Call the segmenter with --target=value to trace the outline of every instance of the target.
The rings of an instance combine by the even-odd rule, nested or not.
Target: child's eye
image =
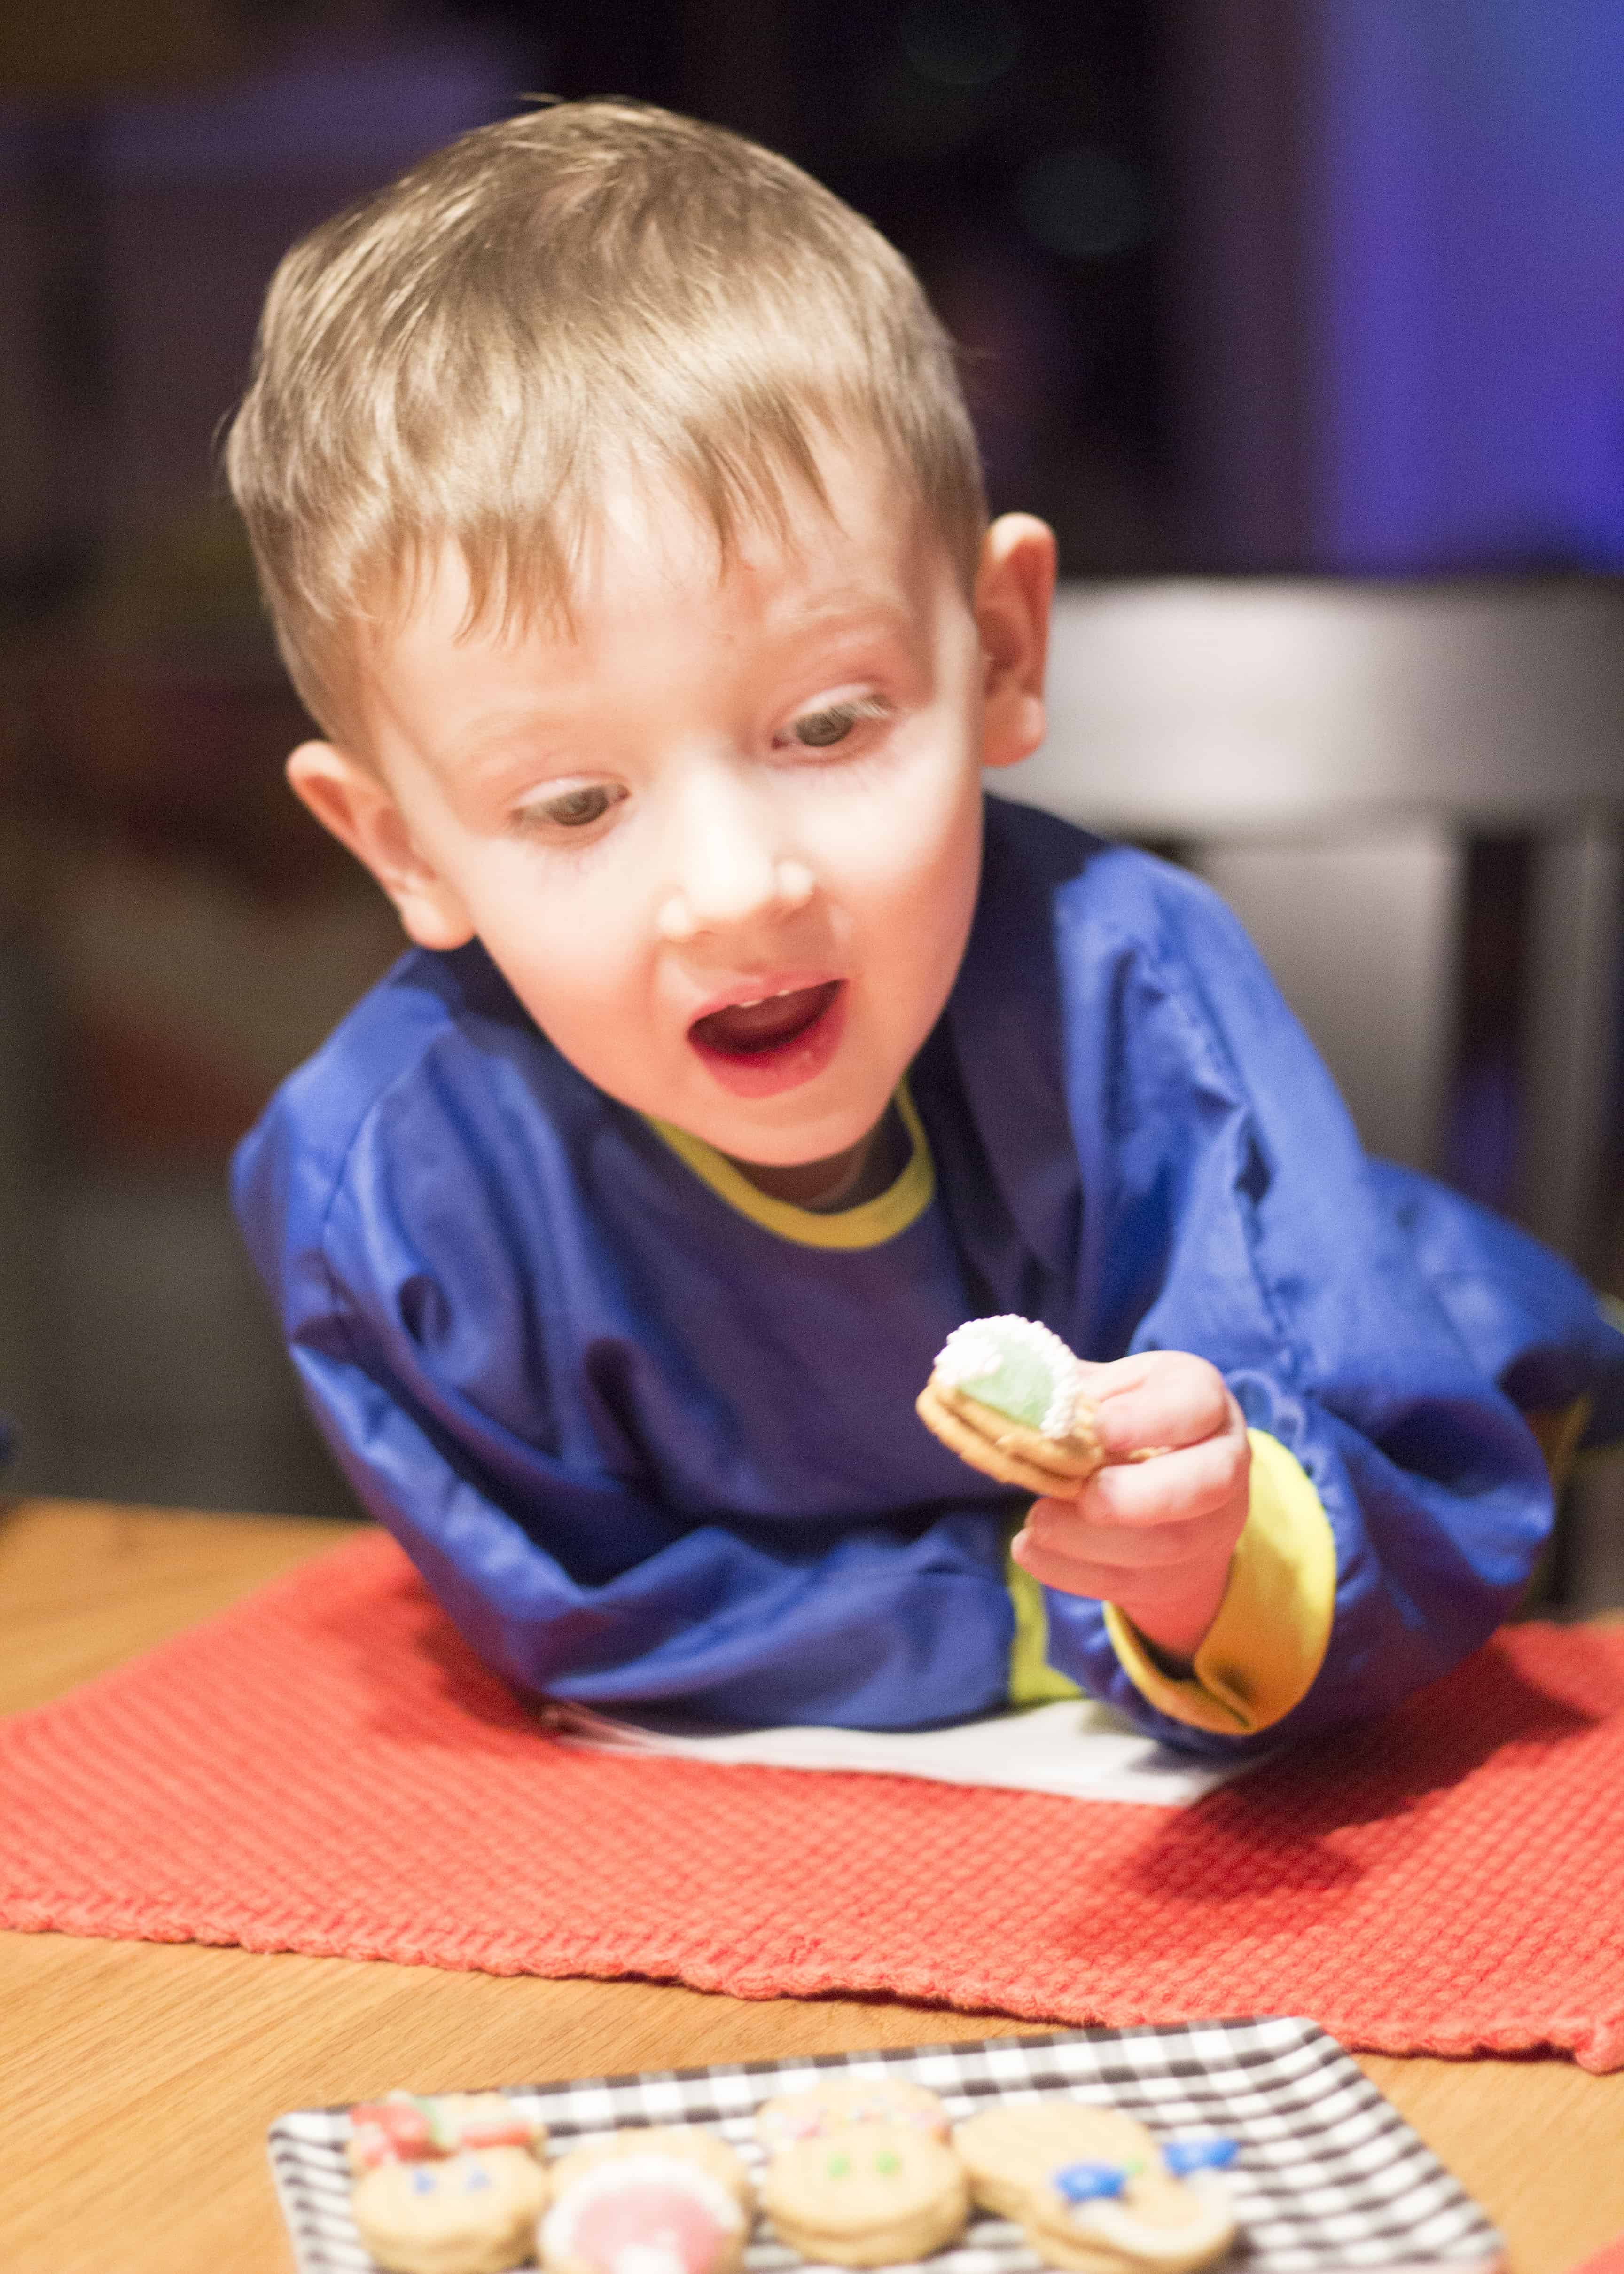
[[[627,791],[617,785],[604,783],[583,784],[523,806],[516,817],[521,827],[551,826],[565,830],[578,830],[592,825],[625,798]]]
[[[829,748],[846,739],[861,722],[889,716],[891,706],[877,697],[862,697],[824,706],[803,714],[793,721],[788,730],[789,738],[807,748],[818,749]]]

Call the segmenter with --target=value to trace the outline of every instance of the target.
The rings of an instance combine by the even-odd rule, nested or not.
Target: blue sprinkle
[[[464,2192],[473,2192],[490,2187],[491,2182],[489,2174],[483,2167],[476,2165],[470,2169],[465,2179]]]
[[[1082,2161],[1065,2165],[1052,2174],[1051,2184],[1065,2201],[1077,2205],[1095,2199],[1120,2197],[1125,2188],[1128,2174],[1123,2167],[1098,2162]]]
[[[430,2170],[424,2165],[418,2164],[412,2166],[412,2191],[421,2194],[429,2194],[435,2191],[435,2180]]]
[[[1179,2178],[1201,2170],[1223,2170],[1234,2163],[1238,2153],[1238,2142],[1227,2136],[1214,2135],[1204,2138],[1169,2142],[1162,2146],[1164,2166],[1172,2176]]]

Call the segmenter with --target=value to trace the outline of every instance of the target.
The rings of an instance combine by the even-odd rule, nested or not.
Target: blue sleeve
[[[1485,1639],[1515,1607],[1552,1522],[1551,1491],[1541,1455],[1514,1401],[1585,1394],[1613,1408],[1624,1386],[1624,1339],[1604,1323],[1584,1284],[1536,1244],[1426,1181],[1366,1160],[1335,1087],[1237,922],[1205,886],[1131,853],[1106,853],[1056,896],[1056,947],[1070,1111],[1085,1193],[1077,1329],[1096,1356],[1154,1348],[1188,1349],[1219,1366],[1251,1424],[1294,1454],[1317,1492],[1335,1542],[1336,1588],[1331,1636],[1318,1675],[1298,1705],[1260,1738],[1224,1738],[1171,1721],[1147,1705],[1116,1659],[1098,1606],[1048,1591],[1051,1663],[1169,1742],[1210,1751],[1245,1749],[1379,1713],[1441,1674]]]
[[[614,1433],[548,1374],[547,1322],[528,1300],[513,1254],[471,1165],[454,1196],[443,1174],[414,1170],[438,1152],[419,1126],[350,1143],[338,1177],[279,1103],[239,1151],[233,1193],[244,1233],[278,1309],[313,1415],[362,1503],[398,1538],[475,1652],[516,1685],[605,1707],[675,1706],[718,1721],[912,1726],[994,1709],[1004,1701],[1013,1617],[1002,1576],[1000,1527],[984,1513],[944,1514],[928,1525],[834,1528],[707,1524],[672,1512],[604,1457]]]

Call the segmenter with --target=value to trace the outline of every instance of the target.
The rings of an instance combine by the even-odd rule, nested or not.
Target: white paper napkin
[[[878,1732],[817,1726],[716,1730],[675,1716],[611,1716],[571,1702],[553,1700],[544,1709],[548,1728],[559,1741],[578,1749],[624,1754],[665,1755],[730,1765],[902,1775],[961,1785],[978,1785],[1168,1807],[1185,1806],[1256,1764],[1257,1755],[1232,1764],[1202,1761],[1156,1743],[1102,1704],[1072,1699],[924,1731]]]

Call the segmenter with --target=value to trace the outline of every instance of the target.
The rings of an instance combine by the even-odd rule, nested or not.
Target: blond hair
[[[815,448],[821,433],[863,431],[876,439],[967,579],[986,519],[977,452],[948,342],[909,266],[874,228],[787,161],[723,130],[628,101],[553,104],[470,133],[300,241],[282,260],[267,294],[250,385],[230,431],[225,461],[285,660],[302,698],[330,730],[341,724],[359,633],[408,604],[415,578],[446,543],[460,548],[471,582],[470,621],[513,621],[538,610],[568,623],[570,585],[606,471],[617,464],[676,478],[710,520],[725,568],[748,524],[785,532],[787,486],[797,484],[825,503]]]

